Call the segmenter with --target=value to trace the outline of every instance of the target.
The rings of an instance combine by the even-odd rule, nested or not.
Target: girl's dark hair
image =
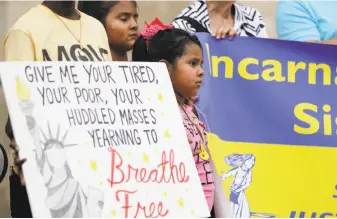
[[[177,59],[184,55],[185,47],[190,43],[194,43],[198,45],[202,49],[201,43],[195,35],[192,35],[185,31],[180,29],[165,29],[167,30],[162,30],[155,34],[150,40],[147,48],[146,40],[142,36],[138,37],[133,47],[132,56],[132,61],[157,62],[163,59],[164,60],[173,65],[175,65]]]
[[[105,21],[108,14],[113,7],[117,5],[117,4],[122,1],[89,1],[79,0],[78,6],[78,10],[79,10],[84,13],[97,19],[98,20],[105,26]],[[134,7],[138,8],[138,5],[136,1],[130,1],[136,6]]]

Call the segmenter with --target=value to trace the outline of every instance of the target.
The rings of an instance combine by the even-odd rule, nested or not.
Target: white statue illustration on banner
[[[64,150],[68,147],[76,146],[76,144],[69,144],[65,143],[68,132],[67,130],[62,136],[59,124],[55,135],[53,135],[49,122],[48,125],[48,135],[42,130],[33,115],[34,103],[30,98],[30,93],[29,89],[21,79],[17,76],[16,83],[16,89],[18,97],[20,100],[19,104],[26,117],[27,125],[34,142],[36,162],[48,190],[47,193],[46,205],[47,205],[53,218],[78,218],[91,216],[92,217],[100,217],[104,205],[103,198],[103,192],[91,187],[88,188],[88,194],[86,195],[78,182],[73,176],[70,168],[67,162],[66,154]],[[97,205],[87,205],[89,196],[90,193],[92,199],[96,200]],[[42,133],[43,139],[42,141],[40,137]]]
[[[272,218],[276,215],[271,214],[251,212],[250,206],[245,192],[248,189],[252,182],[252,170],[255,165],[256,159],[253,154],[232,154],[224,158],[226,164],[233,168],[226,173],[222,173],[221,177],[221,181],[223,181],[227,178],[234,176],[234,178],[230,187],[230,203],[232,211],[232,216],[235,218],[249,218],[254,216],[257,217],[268,218]]]

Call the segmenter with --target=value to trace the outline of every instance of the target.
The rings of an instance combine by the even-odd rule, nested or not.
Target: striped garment
[[[232,7],[232,13],[234,17],[234,28],[238,30],[240,36],[250,36],[255,37],[268,38],[265,24],[263,20],[262,16],[258,10],[236,3],[234,3]],[[197,32],[210,32],[210,24],[206,1],[204,0],[198,0],[188,7],[183,10],[172,22],[175,28],[183,29],[193,34]]]

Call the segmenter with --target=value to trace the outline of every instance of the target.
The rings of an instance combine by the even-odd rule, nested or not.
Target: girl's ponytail
[[[149,24],[145,22],[145,30],[141,32],[139,36],[134,45],[132,53],[132,61],[157,62],[161,60],[165,60],[172,65],[176,65],[176,60],[184,54],[186,45],[192,43],[198,45],[202,51],[201,43],[196,36],[190,34],[186,31],[180,29],[176,29],[171,25],[164,25],[161,21],[157,18]]]
[[[149,62],[150,60],[150,58],[148,54],[147,43],[143,36],[139,36],[135,42],[133,47],[132,54],[132,61],[145,62]]]
[[[151,50],[150,42],[153,36],[154,37],[160,31],[173,28],[173,25],[166,25],[161,22],[158,18],[156,18],[149,25],[146,21],[145,24],[145,30],[140,32],[140,35],[135,42],[133,47],[132,56],[132,61],[142,61],[146,62],[157,61],[155,55],[156,57],[156,51]]]

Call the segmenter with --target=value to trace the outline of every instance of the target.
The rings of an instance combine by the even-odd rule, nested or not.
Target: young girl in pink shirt
[[[205,125],[198,119],[197,115],[193,112],[193,108],[190,103],[190,99],[196,95],[202,83],[202,79],[204,75],[204,71],[202,67],[203,61],[202,47],[197,37],[191,35],[184,30],[176,29],[169,25],[163,25],[157,18],[151,25],[147,25],[147,28],[136,41],[134,45],[132,56],[133,61],[140,61],[165,62],[167,66],[175,93],[185,128],[193,155],[196,167],[197,168],[209,209],[211,213],[211,217],[215,217],[213,208],[214,200],[214,191],[215,191],[213,170],[209,159],[211,159],[208,148],[208,141],[205,129]]]

